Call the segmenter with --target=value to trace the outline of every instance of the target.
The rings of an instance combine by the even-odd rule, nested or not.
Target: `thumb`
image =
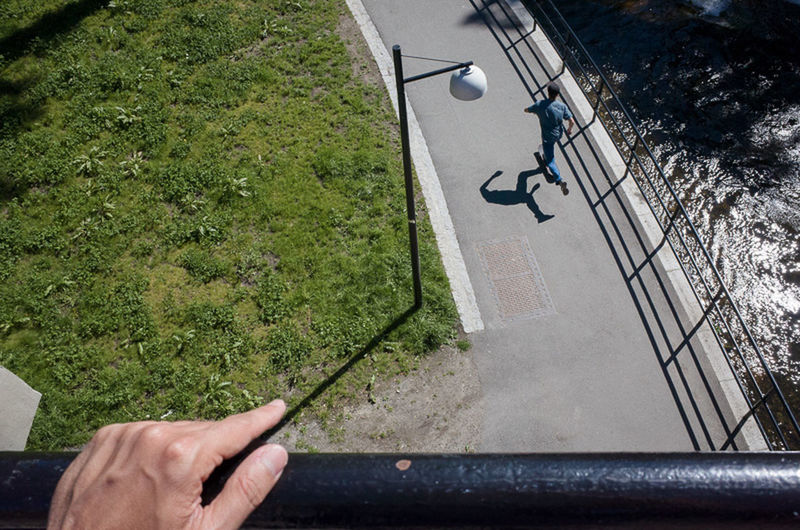
[[[253,510],[259,506],[280,477],[288,459],[288,455],[285,449],[278,445],[269,444],[261,447],[248,456],[238,467],[227,481],[223,489],[217,497],[206,509],[206,527],[213,528],[238,529]]]

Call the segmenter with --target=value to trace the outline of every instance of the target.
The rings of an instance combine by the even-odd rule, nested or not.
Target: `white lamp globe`
[[[465,101],[470,101],[475,100],[483,96],[487,90],[487,80],[483,70],[473,65],[456,71],[451,75],[450,82],[450,94],[457,99]]]

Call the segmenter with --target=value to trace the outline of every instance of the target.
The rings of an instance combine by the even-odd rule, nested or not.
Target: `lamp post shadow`
[[[290,423],[307,407],[315,402],[322,394],[368,355],[385,339],[395,330],[404,324],[419,310],[419,306],[415,304],[397,317],[357,352],[353,355],[335,372],[329,376],[299,402],[286,412],[282,419],[274,426],[253,440],[239,453],[223,461],[205,482],[205,487],[202,493],[203,505],[209,504],[221,491],[228,479],[244,459],[255,450],[266,443],[284,427]]]
[[[554,215],[543,213],[536,202],[533,196],[536,191],[540,188],[541,184],[537,183],[533,186],[530,192],[527,191],[527,182],[528,178],[534,175],[543,173],[542,169],[521,171],[518,175],[515,189],[511,190],[492,190],[488,189],[491,182],[504,173],[500,169],[490,176],[480,187],[480,192],[483,198],[488,202],[494,204],[506,205],[525,204],[534,215],[538,223],[542,223],[554,217]]]

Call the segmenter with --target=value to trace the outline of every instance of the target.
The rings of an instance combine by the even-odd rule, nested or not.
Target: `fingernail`
[[[261,462],[276,479],[279,477],[288,461],[288,454],[282,446],[271,444],[264,447],[259,456]]]
[[[284,408],[286,407],[285,402],[281,399],[276,399],[267,404],[267,406],[278,405],[283,407]]]

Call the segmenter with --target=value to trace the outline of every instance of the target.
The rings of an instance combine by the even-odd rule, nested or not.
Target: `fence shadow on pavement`
[[[693,339],[705,320],[695,322],[688,318],[668,278],[654,258],[663,245],[650,250],[636,215],[621,196],[619,188],[620,181],[608,174],[600,156],[585,134],[588,124],[577,124],[579,128],[574,135],[564,141],[560,148],[605,239],[613,258],[628,289],[652,348],[652,352],[660,367],[693,447],[697,450],[715,450],[721,448],[732,431],[735,421],[720,403],[721,389],[705,357]],[[480,0],[470,0],[508,59],[531,98],[542,93],[546,84],[562,74],[548,72],[528,35],[515,26],[508,28],[509,15],[499,3]]]

